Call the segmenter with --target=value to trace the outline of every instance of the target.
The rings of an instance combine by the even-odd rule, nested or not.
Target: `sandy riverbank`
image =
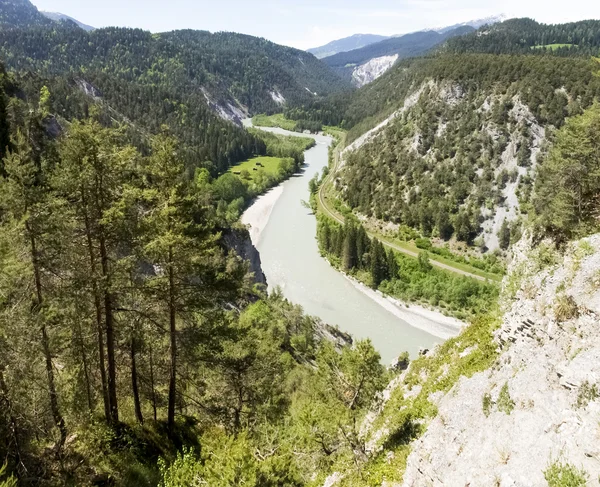
[[[439,312],[425,308],[415,304],[408,305],[391,297],[370,288],[353,278],[344,274],[347,279],[358,289],[392,314],[412,326],[444,340],[457,336],[466,325],[466,323],[454,318],[446,316]]]
[[[241,218],[242,223],[250,226],[249,232],[252,243],[257,246],[260,240],[261,235],[265,228],[269,220],[270,216],[277,201],[283,192],[283,186],[280,185],[273,188],[263,195],[257,198],[247,210],[243,214]]]

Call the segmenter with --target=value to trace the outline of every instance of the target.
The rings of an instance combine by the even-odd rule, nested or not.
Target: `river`
[[[262,228],[258,231],[251,231],[253,242],[260,252],[264,272],[270,289],[277,286],[281,288],[285,297],[293,303],[301,305],[306,312],[353,335],[354,339],[369,338],[381,355],[384,363],[388,363],[406,350],[414,357],[421,348],[429,348],[444,340],[416,327],[394,314],[395,308],[389,301],[352,281],[336,270],[319,254],[316,238],[316,219],[313,213],[302,205],[302,201],[309,201],[308,181],[317,173],[321,173],[328,163],[328,148],[332,141],[330,137],[322,135],[312,135],[318,145],[305,152],[305,164],[303,172],[292,177],[270,193],[257,199],[241,218],[244,223],[255,221],[257,212],[262,214]],[[279,128],[262,128],[268,131],[285,135],[299,135]],[[447,339],[445,334],[437,334]]]

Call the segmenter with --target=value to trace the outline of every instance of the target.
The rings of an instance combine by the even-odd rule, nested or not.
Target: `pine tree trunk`
[[[14,452],[17,465],[23,465],[21,454],[19,434],[17,421],[12,409],[8,388],[4,378],[4,366],[0,370],[0,399],[2,399],[4,410],[8,413],[8,417],[10,424],[10,430],[14,447]]]
[[[153,412],[153,418],[156,423],[157,420],[157,411],[156,396],[154,382],[154,373],[153,354],[152,347],[151,344],[149,348],[150,370],[150,378],[151,392]]]
[[[170,333],[170,369],[169,386],[168,409],[168,430],[171,434],[174,430],[176,394],[176,361],[177,357],[176,340],[176,319],[175,296],[174,270],[173,267],[173,251],[169,248],[169,311]]]
[[[94,297],[94,301],[96,320],[98,344],[99,361],[101,380],[104,408],[105,419],[108,421],[110,417],[110,404],[107,385],[105,358],[105,351],[103,335],[104,335],[104,329],[102,321],[102,305],[97,281],[96,260],[94,252],[91,227],[87,211],[84,215],[87,243],[90,262],[90,269],[92,277],[92,290]],[[82,201],[86,201],[82,193]]]
[[[104,305],[106,328],[106,338],[108,365],[108,392],[110,411],[109,419],[112,424],[118,423],[118,408],[116,386],[116,372],[115,349],[114,327],[113,306],[113,299],[110,291],[109,272],[109,260],[104,237],[100,236],[99,240],[100,244],[100,251],[102,270],[104,281]]]
[[[135,413],[137,421],[141,424],[143,424],[143,417],[141,409],[140,398],[139,393],[137,376],[136,357],[136,340],[134,335],[131,339],[131,347],[130,351],[131,363],[131,375],[133,396],[134,398]]]
[[[44,318],[40,316],[41,320],[41,332],[42,346],[45,359],[46,372],[48,383],[48,390],[50,398],[50,404],[54,422],[60,433],[60,438],[59,442],[56,446],[57,451],[60,451],[66,440],[67,432],[63,417],[60,412],[55,382],[53,366],[48,334]],[[30,247],[32,263],[34,275],[36,294],[35,313],[39,315],[43,305],[43,297],[41,281],[41,276],[37,254],[36,240],[27,221],[25,226],[30,238]]]
[[[91,389],[87,358],[84,340],[80,322],[79,321],[77,326],[78,334],[78,339],[80,343],[80,351],[82,360],[87,399],[89,411],[91,415],[93,412],[93,405]]]

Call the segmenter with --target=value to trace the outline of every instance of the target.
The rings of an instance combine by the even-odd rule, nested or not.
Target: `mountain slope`
[[[23,27],[52,25],[52,21],[43,15],[27,0],[0,0],[0,25],[3,29]]]
[[[564,256],[553,254],[556,261],[547,268],[539,270],[541,249],[531,249],[524,243],[514,252],[513,278],[518,275],[516,296],[507,302],[507,311],[495,336],[495,343],[501,352],[495,367],[460,381],[450,393],[437,399],[438,417],[431,422],[426,432],[412,447],[402,485],[414,487],[432,485],[436,478],[443,478],[446,485],[461,485],[467,477],[472,485],[593,485],[600,476],[597,420],[600,409],[598,386],[600,382],[600,335],[596,324],[600,306],[600,292],[595,274],[600,265],[600,234],[569,245]],[[563,484],[550,481],[567,474],[571,474],[571,483]],[[570,313],[563,312],[565,301],[570,303]],[[595,479],[588,484],[580,479]]]
[[[391,38],[365,47],[348,52],[338,54],[324,58],[323,61],[343,77],[347,79],[352,79],[355,72],[367,63],[373,60],[383,60],[384,58],[397,55],[399,59],[418,56],[423,54],[450,38],[472,32],[473,28],[467,26],[441,33],[433,31],[419,32]]]
[[[600,79],[593,74],[599,67],[586,60],[543,56],[518,56],[468,55],[462,54],[403,62],[360,94],[364,98],[347,112],[346,120],[351,121],[352,109],[362,107],[383,110],[378,128],[364,135],[365,126],[360,124],[349,133],[350,146],[344,152],[344,166],[338,177],[338,187],[347,203],[359,214],[396,225],[406,225],[443,242],[453,238],[489,250],[505,248],[518,230],[520,216],[527,207],[538,163],[553,127],[560,127],[567,115],[578,113],[600,95]]]
[[[596,325],[600,307],[600,287],[596,273],[600,262],[600,233],[572,243],[559,253],[550,241],[535,246],[526,238],[516,248],[501,300],[505,310],[503,316],[478,319],[458,336],[411,362],[407,370],[397,373],[381,396],[381,401],[360,425],[364,456],[360,470],[339,462],[327,478],[318,483],[322,487],[347,487],[504,486],[591,486],[599,476],[598,417],[600,410],[600,336]]]
[[[0,53],[9,68],[20,73],[34,72],[41,78],[37,84],[38,93],[43,83],[65,95],[75,86],[89,95],[89,102],[106,104],[119,120],[128,120],[143,132],[157,133],[167,123],[188,149],[184,151],[190,166],[204,164],[216,171],[223,171],[231,164],[264,150],[264,145],[255,137],[242,130],[240,120],[251,113],[280,111],[282,107],[315,99],[351,87],[342,81],[324,64],[306,52],[278,45],[263,39],[238,34],[195,31],[177,31],[155,35],[138,29],[110,28],[87,32],[70,22],[55,23],[42,15],[27,1],[19,0],[18,4],[5,1],[0,6],[0,15],[13,27],[0,30]],[[63,117],[79,116],[86,111],[78,97],[56,96],[64,105]],[[234,127],[229,121],[237,122],[241,128]]]
[[[333,41],[323,46],[307,49],[307,51],[319,59],[334,55],[341,52],[345,52],[361,48],[384,40],[388,38],[387,36],[376,35],[372,34],[355,34],[351,36]]]
[[[91,70],[99,69],[145,83],[153,83],[161,76],[171,83],[207,90],[213,98],[225,97],[235,105],[237,101],[254,113],[277,110],[282,103],[311,99],[317,96],[330,94],[347,87],[327,66],[310,54],[300,50],[278,45],[264,39],[238,34],[186,30],[154,35],[137,29],[119,28],[102,29],[90,32],[69,28],[68,23],[56,29],[56,24],[43,16],[26,0],[20,0],[14,4],[8,0],[0,5],[0,14],[8,19],[15,18],[14,29],[1,32],[0,44],[8,67],[18,69],[32,69],[40,72],[57,73],[82,69]],[[44,26],[53,30],[43,30]]]
[[[56,21],[60,21],[67,20],[73,22],[83,29],[87,31],[91,31],[95,30],[95,27],[90,26],[83,23],[67,15],[60,13],[56,12],[52,12],[40,11],[40,13],[51,20]]]
[[[12,29],[0,33],[0,45],[8,67],[18,69],[31,69],[41,72],[60,73],[76,69],[101,70],[143,83],[152,83],[158,80],[196,90],[203,88],[217,99],[223,97],[234,105],[238,102],[254,113],[277,110],[284,103],[312,99],[316,95],[327,95],[344,88],[345,84],[321,62],[308,53],[272,43],[267,40],[239,34],[196,31],[178,31],[156,35],[136,29],[118,28],[99,29],[91,32],[70,28],[66,25],[59,28]]]

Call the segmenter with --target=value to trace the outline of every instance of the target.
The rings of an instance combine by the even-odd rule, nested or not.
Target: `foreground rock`
[[[571,245],[563,262],[538,272],[539,262],[552,260],[552,250],[542,247],[531,255],[516,249],[513,265],[513,282],[520,281],[519,289],[507,308],[501,328],[495,336],[502,353],[496,366],[469,379],[463,378],[438,403],[438,415],[428,426],[426,433],[413,444],[403,482],[405,487],[428,486],[546,486],[545,472],[553,465],[569,465],[589,481],[597,482],[600,474],[600,319],[600,234]]]

